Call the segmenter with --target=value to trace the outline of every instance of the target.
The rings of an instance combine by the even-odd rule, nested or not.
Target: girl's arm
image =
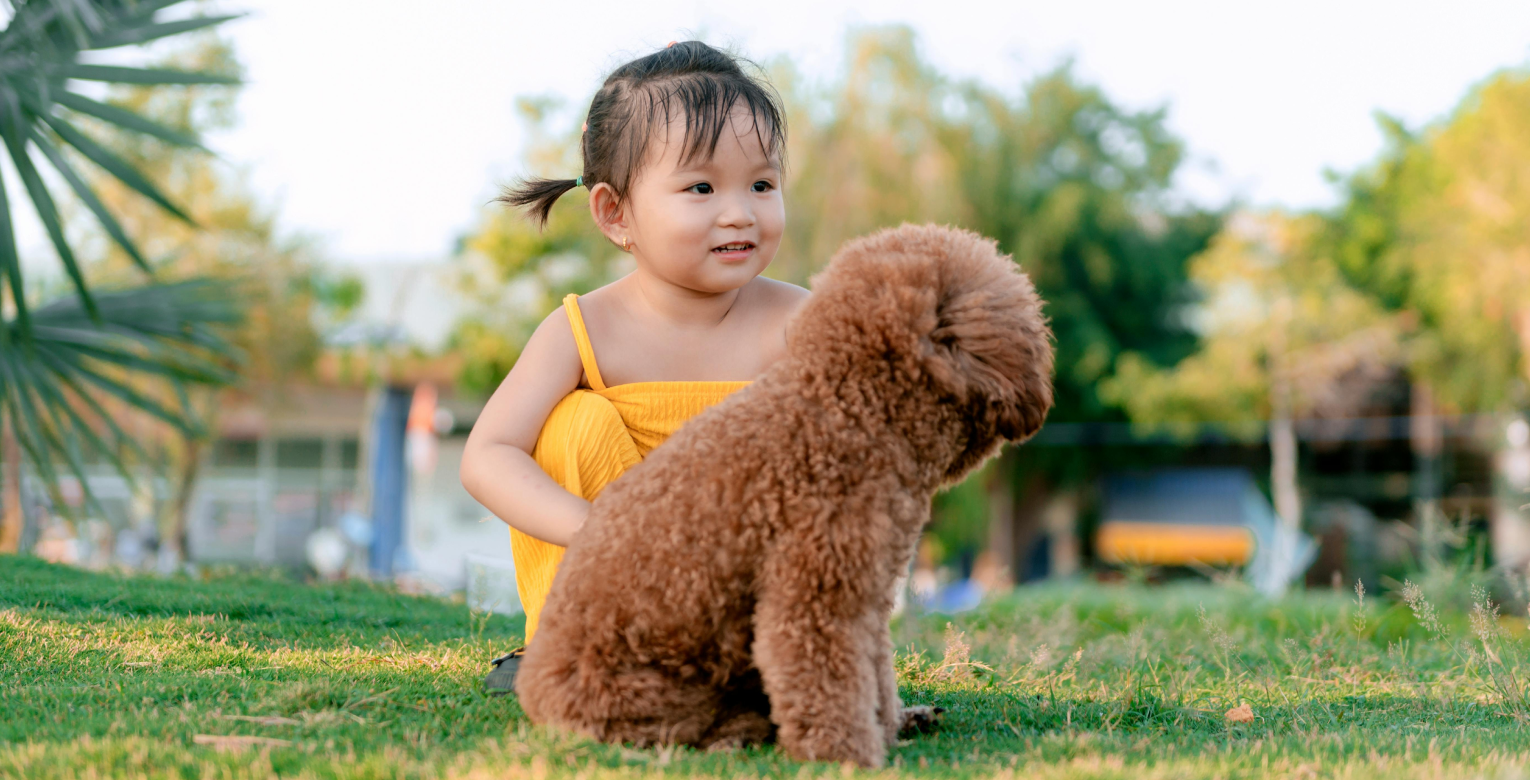
[[[539,467],[530,455],[545,421],[555,405],[577,386],[583,371],[566,312],[560,306],[541,323],[508,374],[487,403],[473,427],[465,445],[460,472],[462,483],[473,498],[509,525],[533,537],[559,546],[567,546],[588,515],[590,502],[565,490]]]

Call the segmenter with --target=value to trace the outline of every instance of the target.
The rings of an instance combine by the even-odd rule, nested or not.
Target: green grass
[[[1518,663],[1526,656],[1523,619],[1478,619],[1441,608],[1442,639],[1419,625],[1406,605],[1368,599],[1362,621],[1352,595],[1310,592],[1271,602],[1235,586],[1185,585],[1155,587],[1076,585],[1025,589],[954,618],[909,615],[895,625],[904,698],[950,709],[944,731],[899,745],[885,774],[944,777],[1141,778],[1520,776],[1530,764],[1530,737]],[[311,586],[260,576],[231,575],[198,581],[90,573],[20,558],[0,556],[0,777],[383,777],[841,776],[844,767],[793,762],[769,748],[719,753],[610,747],[529,725],[513,698],[488,698],[478,691],[488,658],[518,643],[520,620],[471,615],[463,604],[404,595],[362,584]],[[197,735],[260,737],[274,741],[238,750],[198,743]],[[1252,723],[1230,723],[1224,713],[1243,703],[1253,710]]]

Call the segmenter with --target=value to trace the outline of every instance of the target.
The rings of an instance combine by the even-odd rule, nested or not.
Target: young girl
[[[622,66],[609,76],[593,99],[581,141],[583,172],[579,179],[523,181],[500,200],[528,208],[543,225],[557,197],[579,185],[588,186],[590,215],[607,238],[635,258],[636,271],[583,296],[571,295],[537,327],[512,369],[488,402],[469,437],[461,466],[462,482],[472,496],[509,525],[518,591],[527,616],[526,639],[531,640],[564,548],[579,530],[600,490],[658,446],[685,421],[745,385],[784,353],[784,324],[808,291],[759,276],[778,250],[784,224],[782,188],[785,125],[779,99],[766,82],[745,72],[737,59],[698,41],[678,43]]]

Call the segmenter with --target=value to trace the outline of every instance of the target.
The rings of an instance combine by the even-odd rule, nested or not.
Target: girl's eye
[[[765,180],[761,180],[754,183],[752,190],[755,192],[766,192],[773,188],[773,186],[771,182]]]
[[[688,188],[688,191],[692,191],[698,194],[711,194],[712,190],[711,184],[704,182],[693,185]]]

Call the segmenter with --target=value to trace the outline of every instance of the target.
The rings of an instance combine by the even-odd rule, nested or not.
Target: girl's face
[[[669,122],[667,137],[650,147],[648,163],[640,170],[619,215],[603,224],[606,234],[619,246],[625,237],[640,268],[678,286],[701,292],[718,293],[740,288],[761,273],[776,255],[784,227],[784,204],[781,191],[782,179],[779,160],[768,159],[755,133],[749,113],[736,110],[721,135],[710,159],[700,158],[683,165],[679,157],[684,143],[684,119]]]

